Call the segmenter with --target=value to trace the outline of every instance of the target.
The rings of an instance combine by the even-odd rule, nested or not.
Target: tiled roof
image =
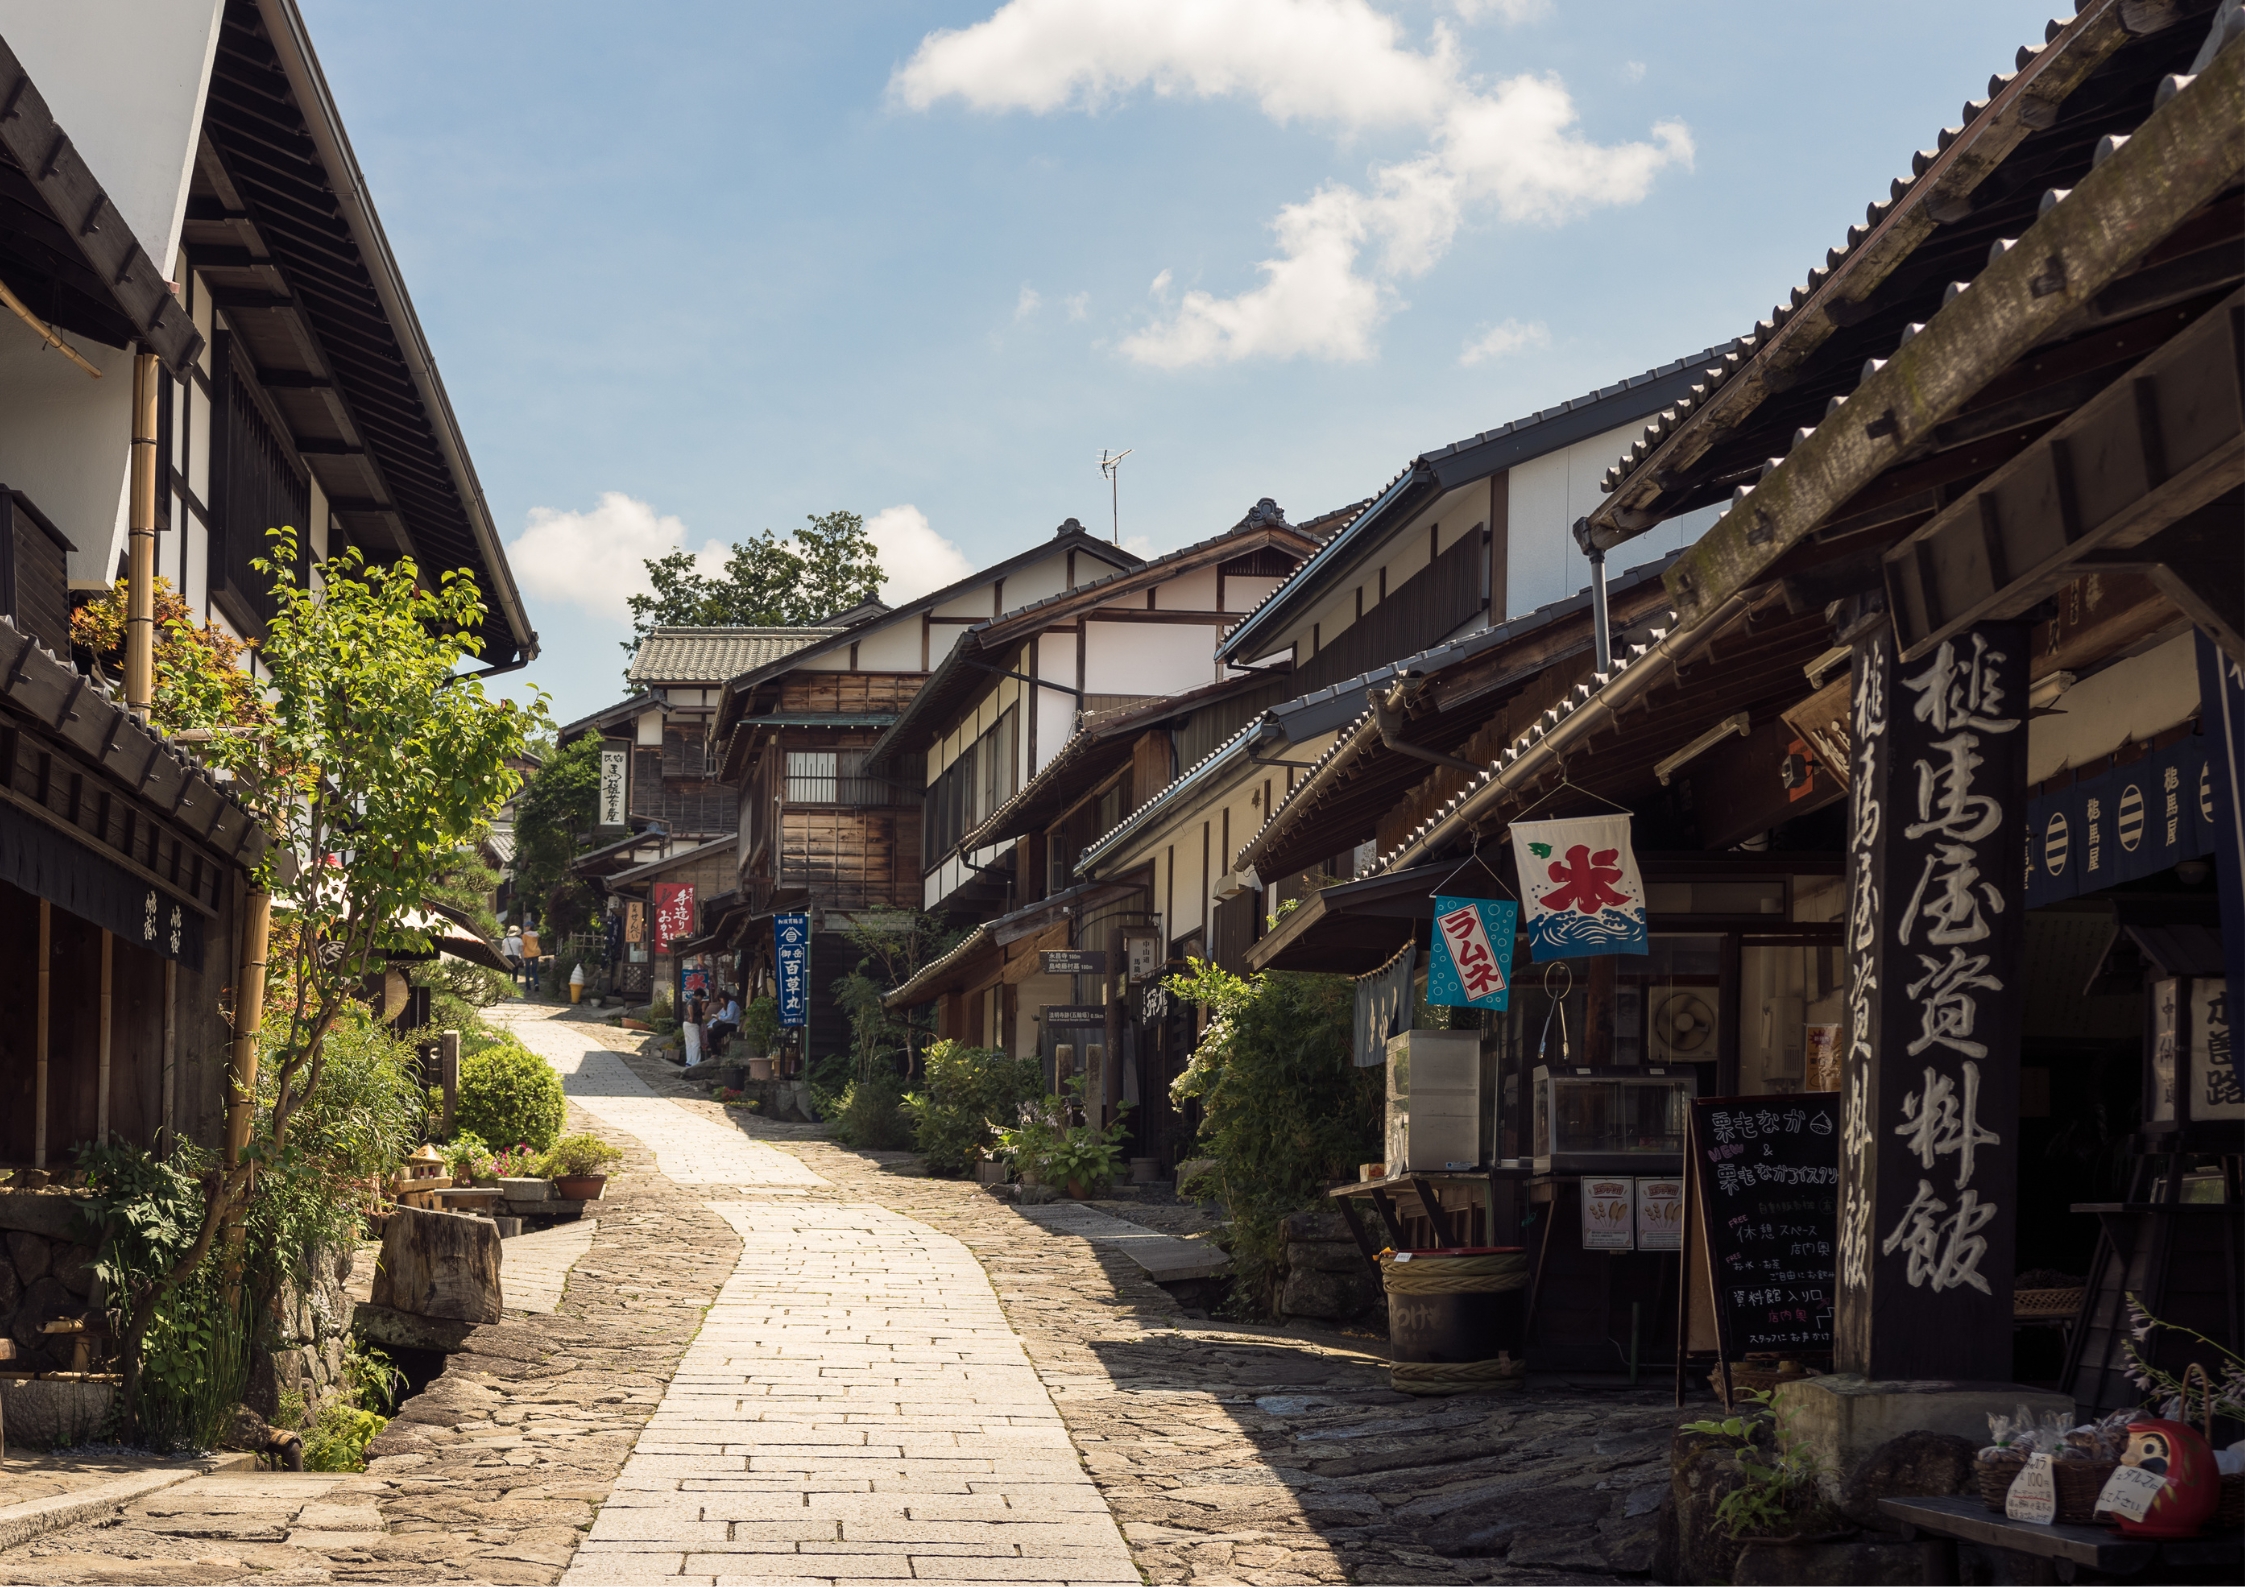
[[[1275,628],[1284,611],[1315,590],[1321,577],[1346,563],[1350,553],[1393,519],[1395,505],[1409,497],[1409,512],[1420,511],[1429,490],[1438,493],[1602,433],[1681,395],[1703,364],[1720,357],[1724,349],[1712,348],[1656,367],[1418,456],[1395,475],[1369,504],[1249,612],[1218,649],[1226,659],[1251,659],[1276,639]]]
[[[721,684],[740,674],[781,659],[815,643],[840,636],[845,629],[822,627],[658,627],[643,641],[627,669],[627,681],[637,684],[692,683]]]

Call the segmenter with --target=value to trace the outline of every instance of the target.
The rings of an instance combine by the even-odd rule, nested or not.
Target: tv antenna
[[[1119,464],[1135,449],[1125,449],[1120,452],[1111,453],[1103,448],[1098,464],[1103,475],[1111,484],[1112,535],[1114,543],[1119,545]]]

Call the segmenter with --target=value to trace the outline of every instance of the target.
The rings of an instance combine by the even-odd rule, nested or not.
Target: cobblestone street
[[[768,1124],[708,1102],[614,1029],[520,1006],[499,1011],[565,1074],[573,1128],[592,1127],[627,1151],[589,1238],[533,1237],[505,1322],[480,1329],[374,1445],[369,1471],[293,1490],[210,1476],[0,1555],[0,1580],[55,1582],[381,1581],[830,1583],[899,1580],[1226,1583],[1642,1580],[1651,1567],[1672,1411],[1665,1390],[1539,1381],[1523,1396],[1416,1400],[1387,1388],[1382,1341],[1318,1329],[1196,1321],[1119,1250],[1041,1226],[979,1186],[924,1177],[908,1154],[850,1152],[807,1127]],[[581,1241],[556,1310],[551,1286]]]

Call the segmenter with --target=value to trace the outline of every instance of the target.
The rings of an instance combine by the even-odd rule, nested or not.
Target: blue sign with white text
[[[807,1025],[810,925],[808,913],[783,913],[774,916],[776,998],[780,1025],[784,1028],[801,1028]]]

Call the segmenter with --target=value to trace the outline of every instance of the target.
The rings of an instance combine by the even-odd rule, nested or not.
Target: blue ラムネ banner
[[[774,915],[776,995],[780,1025],[784,1028],[802,1028],[807,1024],[810,927],[808,913],[787,913]]]
[[[1505,1010],[1508,1005],[1509,983],[1519,906],[1513,901],[1437,895],[1433,928],[1434,947],[1429,961],[1427,1002],[1432,1006],[1469,1007]]]

